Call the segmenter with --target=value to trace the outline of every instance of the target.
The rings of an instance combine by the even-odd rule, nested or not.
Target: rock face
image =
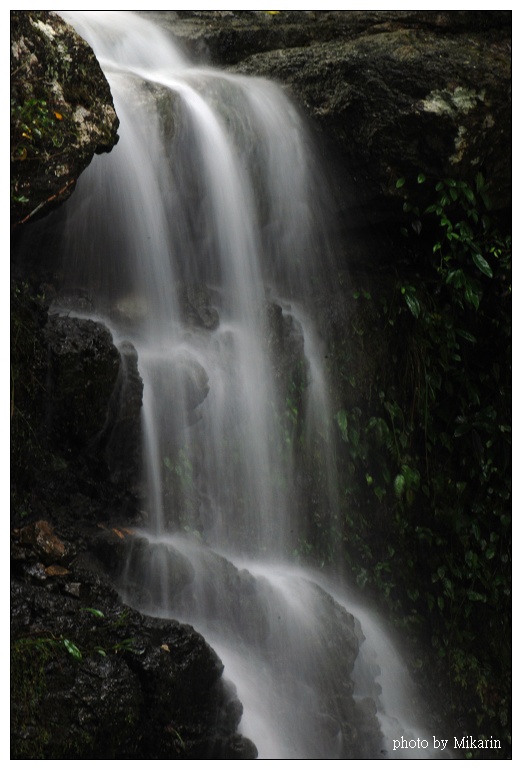
[[[232,688],[221,677],[223,667],[217,656],[191,627],[144,617],[122,604],[108,582],[82,566],[82,558],[73,559],[74,547],[61,541],[47,522],[37,522],[14,532],[12,548],[13,563],[11,645],[11,741],[12,759],[254,759],[257,753],[252,743],[235,732],[242,710]],[[120,531],[114,540],[125,535]]]
[[[479,169],[493,184],[490,192],[497,207],[509,205],[511,190],[511,13],[507,11],[488,12],[402,11],[300,11],[296,12],[184,12],[160,14],[190,51],[206,55],[214,63],[232,65],[235,71],[274,78],[289,90],[316,124],[335,155],[335,165],[340,172],[339,186],[364,203],[366,217],[374,221],[396,216],[402,202],[395,186],[397,179],[422,173],[471,180]],[[356,190],[350,190],[352,176]]]
[[[70,195],[78,177],[91,160],[94,154],[109,151],[117,141],[118,119],[114,110],[109,86],[90,47],[55,13],[44,11],[11,11],[11,224],[16,225],[47,213]]]
[[[353,39],[318,44],[305,49],[294,49],[253,56],[237,68],[243,72],[269,75],[288,85],[306,110],[342,150],[347,170],[375,194],[395,198],[397,178],[415,178],[420,172],[437,177],[472,179],[479,168],[493,182],[497,205],[504,205],[509,194],[511,166],[510,155],[510,53],[507,40],[500,37],[494,42],[480,33],[444,35],[425,28],[395,29],[386,24],[382,30],[366,32]]]
[[[105,326],[91,320],[51,314],[45,328],[44,337],[47,349],[47,402],[45,418],[51,441],[67,450],[92,455],[100,451],[113,480],[121,487],[136,488],[136,478],[140,475],[141,461],[140,419],[142,402],[143,384],[138,371],[136,350],[130,342],[123,342],[118,350],[114,345],[111,334]]]
[[[108,329],[91,320],[51,315],[45,329],[45,333],[49,354],[48,388],[49,428],[56,442],[63,442],[75,449],[84,449],[93,442],[104,427],[107,418],[108,404],[116,384],[120,363],[120,355],[112,343],[112,338]]]

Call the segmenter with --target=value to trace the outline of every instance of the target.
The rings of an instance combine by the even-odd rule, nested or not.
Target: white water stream
[[[120,122],[120,142],[110,154],[96,159],[82,176],[69,203],[62,238],[67,260],[66,287],[82,287],[95,302],[95,315],[106,319],[117,343],[128,338],[136,348],[144,386],[143,431],[149,524],[131,555],[123,586],[128,602],[145,612],[191,623],[218,652],[245,708],[240,730],[256,744],[261,758],[398,758],[393,739],[432,738],[418,723],[408,678],[391,641],[368,610],[357,605],[343,589],[329,587],[319,575],[296,565],[292,554],[306,538],[311,496],[334,530],[337,491],[329,429],[331,421],[323,351],[310,308],[315,291],[328,274],[330,263],[321,199],[321,183],[304,124],[294,106],[274,83],[194,67],[177,49],[171,37],[149,21],[130,12],[68,12],[62,14],[92,46],[109,81]],[[430,752],[408,749],[402,756],[430,756]],[[353,655],[361,648],[353,671]]]

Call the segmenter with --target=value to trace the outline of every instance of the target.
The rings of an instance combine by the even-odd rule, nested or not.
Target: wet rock
[[[205,369],[190,350],[181,348],[177,351],[173,351],[171,361],[167,363],[160,358],[148,364],[150,386],[153,390],[156,408],[161,408],[164,403],[170,402],[176,404],[177,432],[194,423],[199,419],[197,408],[207,397],[209,390],[209,382],[208,375]],[[166,446],[174,445],[177,437],[172,435],[165,435]],[[176,450],[172,448],[171,456],[175,458]],[[159,425],[165,422],[160,415]]]
[[[276,51],[251,57],[238,66],[238,71],[272,77],[286,85],[335,147],[336,163],[343,157],[344,172],[355,179],[357,195],[366,194],[376,200],[380,197],[393,199],[399,194],[395,186],[397,178],[410,176],[415,179],[419,172],[444,177],[472,179],[479,168],[493,183],[497,206],[505,205],[510,194],[511,168],[510,98],[511,62],[509,30],[498,34],[460,30],[457,34],[443,34],[424,25],[403,29],[396,24],[366,31],[351,39],[325,42],[303,48]]]
[[[209,391],[209,384],[207,372],[201,364],[193,357],[188,353],[181,353],[176,356],[174,364],[179,377],[179,386],[180,390],[183,394],[181,398],[182,402],[186,404],[187,409],[191,411],[204,401]]]
[[[195,326],[210,330],[217,328],[219,324],[219,315],[212,303],[211,293],[207,286],[201,285],[191,285],[183,287],[180,293],[181,302],[187,322]]]
[[[53,528],[49,522],[45,521],[37,521],[22,528],[19,532],[19,541],[22,546],[30,547],[36,557],[40,559],[48,565],[56,561],[60,562],[67,556],[65,544],[54,534]]]
[[[308,378],[304,350],[304,337],[302,328],[289,309],[283,308],[280,304],[273,302],[267,302],[265,310],[266,314],[266,342],[274,368],[274,373],[283,393],[292,393],[299,401],[308,382]]]
[[[294,11],[269,12],[264,11],[157,11],[148,13],[169,29],[192,57],[206,60],[215,65],[234,65],[257,53],[310,46],[317,43],[345,39],[352,39],[365,33],[377,33],[385,29],[403,29],[424,27],[434,32],[453,34],[465,31],[482,32],[511,27],[511,11],[503,11]]]
[[[66,568],[59,565],[52,565],[46,567],[45,572],[48,577],[64,576],[70,574],[70,571]]]
[[[157,607],[159,611],[165,602],[165,586],[168,586],[168,592],[174,602],[176,597],[191,585],[195,577],[195,573],[189,559],[177,549],[164,543],[152,547],[145,538],[133,537],[126,540],[125,558],[127,582],[126,590],[130,591],[136,598],[136,605],[141,606]]]
[[[11,11],[11,224],[19,224],[46,214],[70,195],[79,176],[96,153],[109,151],[117,141],[118,120],[113,105],[109,86],[91,49],[81,37],[55,13],[47,11]]]
[[[37,562],[33,563],[24,564],[22,568],[24,575],[30,582],[35,583],[42,583],[47,580],[47,576],[45,568],[42,563]]]
[[[188,626],[147,618],[123,605],[103,577],[73,566],[75,580],[66,582],[60,577],[49,577],[45,588],[13,579],[11,587],[12,623],[11,636],[12,696],[11,759],[150,759],[255,758],[256,750],[252,743],[235,732],[242,712],[236,695],[222,679],[222,664],[200,635]]]
[[[103,453],[113,481],[120,486],[138,489],[141,475],[142,444],[141,439],[141,413],[143,390],[143,382],[139,373],[137,351],[130,342],[125,341],[119,345],[120,364],[116,382],[109,401],[105,427],[99,441],[99,446],[103,448]]]
[[[109,403],[115,387],[120,367],[120,356],[112,341],[111,333],[102,325],[91,320],[51,315],[44,331],[49,351],[49,375],[48,380],[49,402],[49,427],[55,441],[61,440],[69,447],[84,449],[99,435],[106,423]]]

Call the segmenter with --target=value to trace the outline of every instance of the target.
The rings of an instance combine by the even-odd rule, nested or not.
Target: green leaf
[[[400,178],[396,181],[395,185],[397,189],[398,189],[402,188],[405,184],[405,178]]]
[[[479,253],[474,252],[472,255],[473,260],[475,264],[483,274],[484,273],[487,277],[492,278],[493,276],[493,272],[489,264],[485,258]]]
[[[480,297],[469,284],[466,284],[464,291],[466,299],[477,311],[480,303]]]
[[[406,292],[404,296],[407,305],[414,317],[418,319],[420,312],[420,304],[416,297],[412,293]]]
[[[341,432],[342,437],[344,441],[348,442],[349,440],[347,432],[347,424],[348,426],[347,418],[347,414],[345,410],[340,410],[336,415],[337,423]]]
[[[80,609],[85,612],[88,612],[94,616],[99,618],[103,618],[105,614],[101,611],[97,609],[89,607],[84,607]]]
[[[468,186],[465,186],[463,189],[464,194],[467,199],[472,203],[476,202],[475,196],[472,189]]]
[[[484,190],[480,193],[484,204],[487,210],[490,210],[492,207],[491,201],[489,197],[489,196],[485,190]]]
[[[477,342],[477,339],[470,333],[462,329],[456,329],[457,334],[463,338],[470,342],[475,343]]]
[[[417,179],[418,183],[421,184],[425,182],[426,178],[426,177],[423,173],[419,173]]]
[[[458,426],[457,427],[454,432],[454,437],[458,437],[462,436],[466,434],[471,430],[471,426],[465,423]]]
[[[63,639],[63,643],[68,652],[76,659],[78,660],[82,659],[82,654],[76,644],[67,639]]]
[[[402,474],[398,474],[395,478],[394,483],[394,490],[397,497],[401,497],[404,491],[405,485],[405,479]]]

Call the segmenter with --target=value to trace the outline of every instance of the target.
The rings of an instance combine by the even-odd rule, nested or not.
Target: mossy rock
[[[90,162],[94,154],[109,151],[117,141],[118,119],[114,109],[109,86],[92,50],[82,38],[56,14],[48,11],[11,11],[11,224],[16,225],[43,215],[70,195],[80,174]]]

